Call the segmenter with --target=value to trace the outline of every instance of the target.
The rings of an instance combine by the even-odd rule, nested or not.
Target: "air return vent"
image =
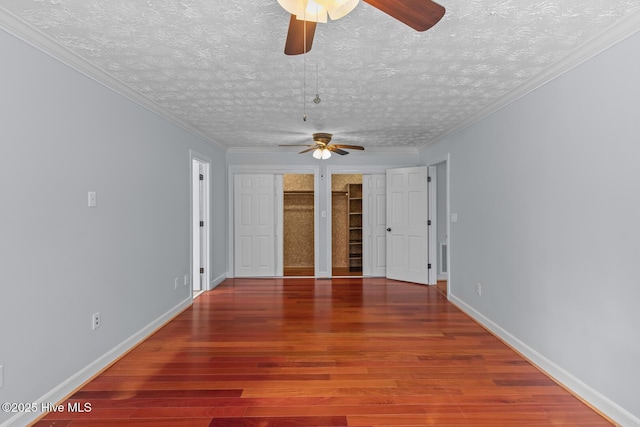
[[[448,269],[447,248],[447,244],[445,243],[441,243],[440,246],[440,258],[439,256],[440,264],[439,266],[440,268],[439,274],[446,274],[448,273]]]

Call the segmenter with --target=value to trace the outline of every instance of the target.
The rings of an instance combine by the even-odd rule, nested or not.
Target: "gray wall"
[[[0,365],[4,365],[4,387],[0,389],[0,402],[35,402],[42,398],[53,403],[167,318],[190,303],[190,286],[174,287],[174,279],[189,272],[189,149],[197,150],[212,159],[212,218],[212,279],[226,273],[226,170],[224,153],[120,95],[5,32],[0,29],[0,93],[0,273]],[[102,312],[102,327],[92,332],[91,320],[93,312]],[[97,191],[97,208],[87,208],[87,191]],[[13,414],[0,412],[0,424],[6,423]]]
[[[640,424],[640,341],[637,329],[640,325],[638,263],[640,255],[640,85],[640,34],[635,35],[488,117],[423,151],[422,162],[450,153],[450,178],[451,212],[459,215],[458,223],[451,223],[451,299],[554,375],[626,426]],[[476,283],[482,283],[482,297],[475,294]]]

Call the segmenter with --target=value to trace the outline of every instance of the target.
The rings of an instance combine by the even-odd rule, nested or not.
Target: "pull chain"
[[[319,88],[318,90],[319,84],[319,56],[316,55],[316,93],[315,97],[312,101],[316,104],[320,104],[321,100],[319,96]],[[316,19],[317,19],[319,12],[319,7],[317,2],[316,4]]]
[[[303,23],[303,121],[307,121],[306,108],[306,42],[307,28],[306,13],[306,9],[303,18],[304,18]]]
[[[319,70],[318,72],[319,64],[319,59],[320,58],[316,57],[316,94],[314,100],[313,98],[313,102],[318,105],[321,101],[320,97],[319,96]]]

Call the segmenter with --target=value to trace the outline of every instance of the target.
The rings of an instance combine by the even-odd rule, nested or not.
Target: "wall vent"
[[[447,274],[448,272],[447,246],[447,244],[445,243],[441,243],[440,246],[440,255],[439,259],[440,261],[439,265],[440,269],[439,273],[442,274]]]

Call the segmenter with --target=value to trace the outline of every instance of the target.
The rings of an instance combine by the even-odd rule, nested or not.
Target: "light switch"
[[[88,191],[88,207],[96,207],[97,203],[97,199],[96,192],[94,192],[90,191],[89,193]]]

